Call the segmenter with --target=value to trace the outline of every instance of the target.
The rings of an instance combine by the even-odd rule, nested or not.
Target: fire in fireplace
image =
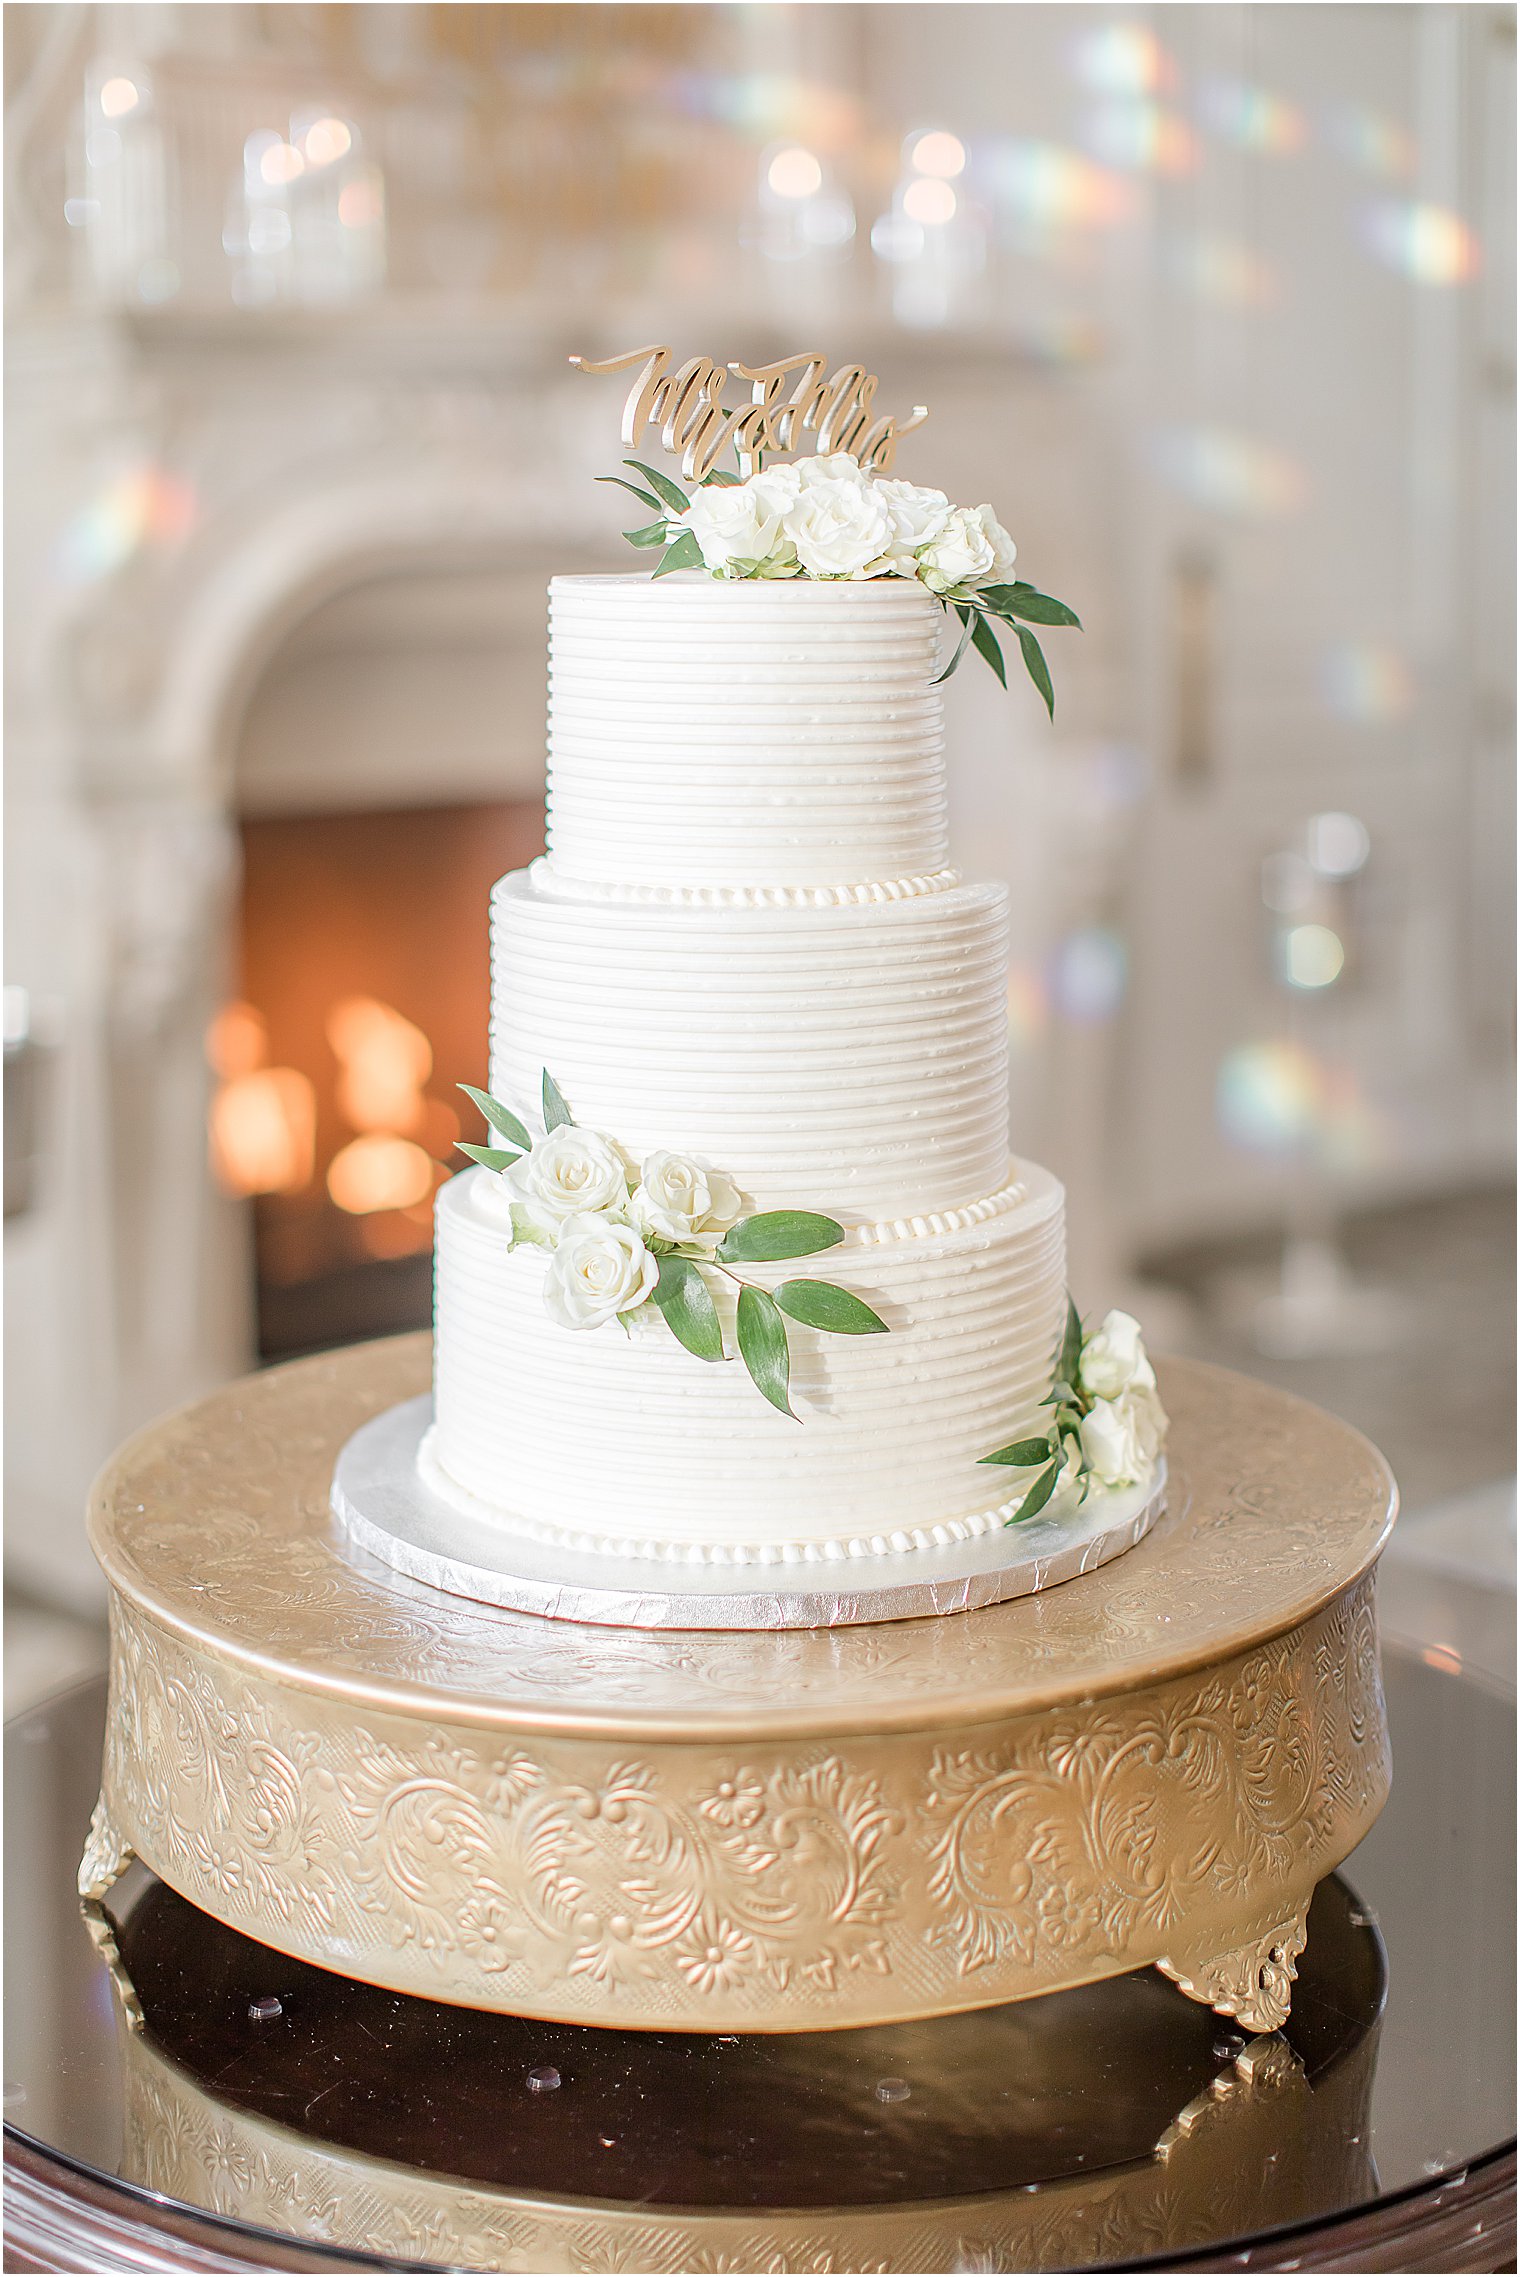
[[[456,1085],[484,1082],[489,996],[486,908],[491,883],[543,850],[543,806],[524,802],[244,820],[239,995],[213,1020],[206,1047],[216,1077],[209,1131],[214,1170],[223,1187],[253,1204],[260,1355],[266,1359],[426,1324],[430,1307],[433,1193],[463,1162],[453,1142],[477,1134],[478,1116]]]

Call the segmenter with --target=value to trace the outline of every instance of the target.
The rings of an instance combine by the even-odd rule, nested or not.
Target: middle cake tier
[[[634,1159],[659,1147],[700,1154],[733,1177],[753,1210],[811,1207],[854,1226],[964,1208],[998,1191],[1007,1179],[1007,890],[1000,885],[954,883],[884,901],[737,889],[708,903],[651,900],[557,880],[548,862],[500,880],[492,897],[491,1091],[520,1111],[534,1112],[545,1067],[566,1095],[577,1122],[607,1134]]]

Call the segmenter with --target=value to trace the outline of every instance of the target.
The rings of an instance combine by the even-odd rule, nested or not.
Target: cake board
[[[431,1425],[432,1400],[426,1395],[393,1407],[361,1426],[339,1452],[332,1485],[332,1506],[350,1541],[395,1570],[443,1592],[560,1620],[623,1627],[687,1630],[740,1630],[832,1627],[947,1615],[1026,1595],[1100,1568],[1141,1540],[1166,1507],[1167,1477],[1164,1460],[1140,1486],[1089,1492],[1080,1506],[1065,1512],[1057,1504],[1026,1522],[915,1552],[787,1564],[697,1564],[583,1551],[512,1532],[478,1514],[473,1497],[445,1498],[419,1476],[418,1455]]]
[[[1286,1394],[1195,1362],[1166,1364],[1160,1389],[1171,1417],[1169,1513],[1118,1563],[1033,1595],[947,1618],[811,1630],[717,1633],[593,1628],[445,1596],[354,1549],[328,1506],[334,1459],[359,1425],[426,1388],[429,1340],[419,1335],[294,1363],[221,1391],[132,1440],[97,1484],[90,1533],[112,1590],[112,1698],[100,1804],[80,1879],[98,1898],[134,1853],[193,1904],[270,1947],[391,1989],[506,2013],[637,2028],[779,2032],[904,2021],[1006,2002],[1152,1965],[1250,2031],[1273,2031],[1286,2015],[1310,1897],[1377,1817],[1390,1778],[1374,1614],[1374,1569],[1396,1507],[1387,1465],[1357,1432]]]

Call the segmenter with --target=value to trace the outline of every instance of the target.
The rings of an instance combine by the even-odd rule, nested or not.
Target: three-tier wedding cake
[[[1051,685],[1031,624],[1075,624],[1071,611],[1011,576],[1015,547],[989,508],[955,509],[943,493],[876,476],[855,451],[826,451],[681,488],[633,460],[657,520],[633,540],[663,548],[654,574],[561,576],[550,583],[549,852],[494,889],[490,1087],[472,1092],[491,1128],[437,1202],[435,1418],[416,1456],[422,1487],[471,1524],[584,1559],[756,1567],[915,1557],[1151,1481],[1165,1428],[1137,1330],[1120,1314],[1086,1339],[1066,1294],[1062,1187],[1046,1169],[1009,1155],[1006,1043],[1007,888],[965,879],[949,860],[940,632],[955,622],[1003,676],[993,621],[1013,630],[1047,704]]]

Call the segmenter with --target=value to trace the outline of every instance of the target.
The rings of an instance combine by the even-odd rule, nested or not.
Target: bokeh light
[[[1099,160],[1127,171],[1151,173],[1163,178],[1178,178],[1194,173],[1199,162],[1198,145],[1190,127],[1178,113],[1149,102],[1105,103],[1093,114],[1088,131],[1089,148]]]
[[[346,122],[335,117],[324,117],[314,122],[301,137],[301,149],[307,163],[314,167],[322,167],[333,163],[345,155],[352,148],[353,134]]]
[[[260,180],[266,185],[273,187],[286,185],[298,178],[305,171],[305,160],[300,151],[285,141],[276,141],[261,150],[258,163]]]
[[[1167,89],[1175,83],[1176,71],[1170,55],[1150,28],[1134,23],[1113,23],[1085,35],[1077,43],[1073,55],[1078,77],[1097,92],[1114,95],[1143,95]]]
[[[1385,1118],[1371,1105],[1352,1070],[1323,1060],[1298,1044],[1275,1040],[1241,1044],[1223,1056],[1215,1082],[1216,1123],[1227,1142],[1247,1153],[1281,1157],[1303,1150],[1334,1171],[1355,1173],[1387,1161],[1392,1137]]]
[[[1331,113],[1327,137],[1346,159],[1365,172],[1388,181],[1407,180],[1413,173],[1418,159],[1413,137],[1404,126],[1363,106],[1343,105]]]
[[[781,149],[771,160],[766,175],[768,186],[776,196],[791,199],[806,199],[816,194],[822,186],[823,174],[819,160],[812,152],[799,145]]]
[[[919,135],[912,141],[908,161],[919,174],[945,180],[955,179],[965,170],[967,155],[963,144],[954,134],[943,131],[929,131]]]
[[[1016,963],[1010,967],[1007,987],[1009,1051],[1016,1057],[1024,1055],[1037,1046],[1044,1034],[1048,1023],[1049,1001],[1043,973],[1036,965]]]
[[[295,1068],[260,1068],[221,1083],[209,1108],[212,1170],[225,1191],[239,1196],[298,1192],[312,1180],[315,1161],[316,1099],[311,1080]]]
[[[327,1170],[327,1188],[337,1207],[355,1216],[375,1211],[403,1209],[423,1202],[433,1188],[436,1166],[424,1149],[413,1141],[390,1134],[368,1132],[352,1140],[335,1154]]]
[[[1060,145],[1007,138],[992,147],[987,160],[987,181],[998,201],[1015,219],[1042,233],[1114,227],[1131,220],[1137,208],[1136,186],[1122,174],[1096,164],[1081,153]]]
[[[1350,878],[1365,868],[1371,849],[1370,832],[1360,818],[1347,812],[1331,810],[1310,817],[1306,835],[1309,862],[1320,877],[1335,880]]]
[[[224,1080],[247,1074],[262,1066],[268,1055],[268,1031],[264,1016],[253,1005],[239,1001],[223,1006],[210,1023],[205,1040],[205,1052],[208,1064]]]
[[[1050,997],[1060,1016],[1077,1025],[1098,1025],[1114,1017],[1122,1002],[1127,981],[1128,961],[1124,941],[1110,929],[1095,925],[1076,929],[1057,945],[1051,957]]]
[[[925,226],[940,226],[952,220],[957,210],[956,193],[948,182],[931,178],[919,178],[909,184],[902,195],[902,210],[910,220]]]
[[[114,120],[128,115],[137,108],[142,98],[140,89],[129,77],[115,76],[105,81],[99,91],[99,107],[106,118]]]
[[[425,1110],[423,1088],[433,1069],[433,1051],[426,1035],[392,1007],[370,997],[351,997],[335,1003],[326,1020],[326,1037],[341,1066],[336,1095],[340,1112],[356,1131],[412,1132],[421,1124]]]
[[[372,171],[345,184],[339,195],[337,209],[340,225],[355,230],[373,227],[380,223],[384,215],[384,194],[379,174]]]
[[[67,583],[86,584],[113,573],[146,545],[168,546],[184,538],[194,526],[197,513],[196,495],[190,485],[153,464],[130,469],[112,480],[67,526],[60,541],[59,573]]]
[[[1418,202],[1388,201],[1375,206],[1367,216],[1366,235],[1372,251],[1388,266],[1423,285],[1447,287],[1467,281],[1477,274],[1482,260],[1477,238],[1459,216],[1444,207]]]
[[[1203,89],[1199,112],[1206,127],[1218,137],[1236,147],[1264,155],[1285,156],[1301,150],[1307,138],[1307,123],[1301,111],[1264,88],[1240,81],[1218,81]]]
[[[1216,1119],[1225,1138],[1245,1151],[1272,1154],[1287,1152],[1302,1144],[1312,1130],[1321,1087],[1318,1063],[1304,1049],[1281,1041],[1246,1044],[1229,1051],[1220,1066],[1216,1083]]]
[[[1155,439],[1152,458],[1161,477],[1196,503],[1245,518],[1277,519],[1300,511],[1308,496],[1307,476],[1297,461],[1276,447],[1229,431],[1200,428],[1163,430]]]
[[[1321,665],[1321,684],[1328,709],[1348,721],[1375,724],[1404,718],[1413,705],[1414,689],[1408,665],[1398,651],[1375,643],[1343,643],[1326,650]]]
[[[1310,922],[1289,927],[1281,937],[1282,974],[1289,986],[1304,991],[1318,990],[1332,985],[1341,974],[1345,963],[1345,950],[1340,937],[1329,926]]]

